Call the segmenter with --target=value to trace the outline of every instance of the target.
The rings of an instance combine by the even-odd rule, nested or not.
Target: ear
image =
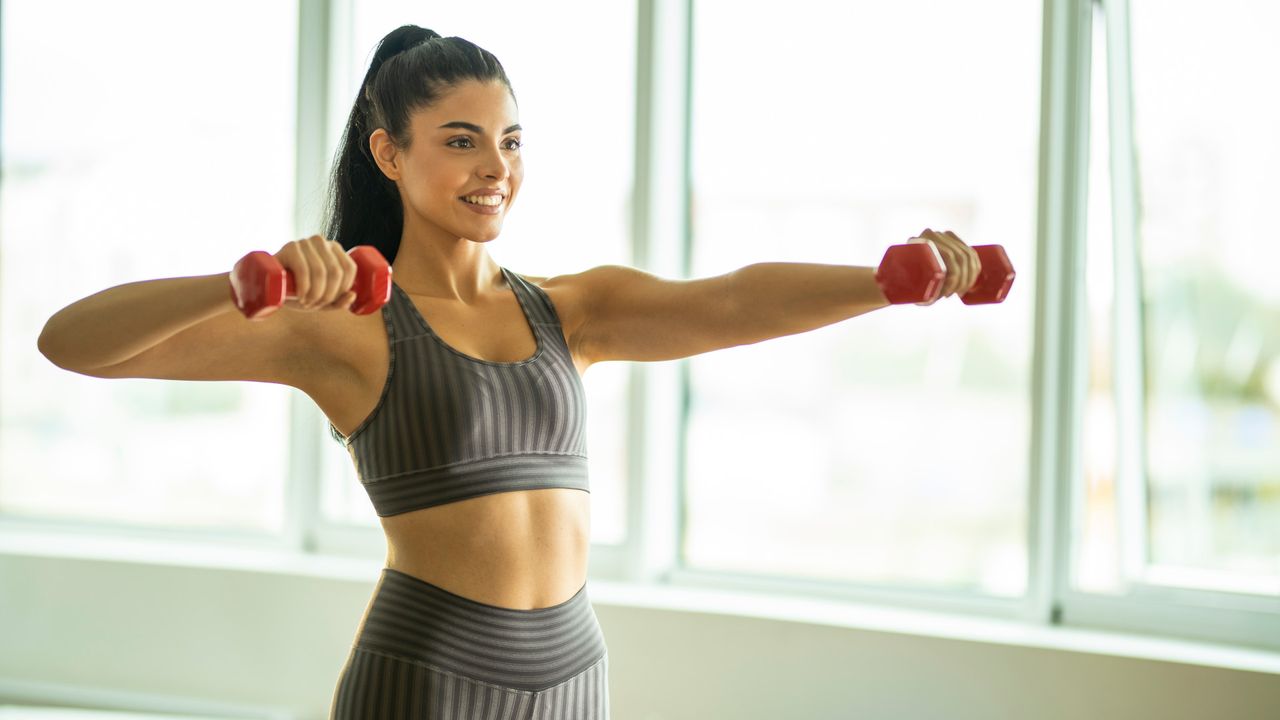
[[[397,182],[400,178],[400,172],[398,168],[398,160],[399,152],[384,128],[378,128],[371,134],[369,141],[371,154],[380,169],[389,179]]]

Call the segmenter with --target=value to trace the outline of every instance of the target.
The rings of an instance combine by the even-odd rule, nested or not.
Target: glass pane
[[[547,277],[575,273],[600,264],[631,264],[630,229],[634,141],[636,4],[578,0],[539,4],[531,22],[528,4],[509,0],[487,3],[481,13],[466,4],[424,4],[407,0],[382,1],[356,0],[351,58],[359,67],[347,69],[349,99],[354,100],[380,38],[402,24],[413,23],[447,36],[461,36],[493,53],[504,66],[519,105],[525,175],[518,202],[512,207],[501,237],[486,246],[495,261],[522,274]],[[626,364],[599,363],[582,377],[587,396],[589,474],[592,500],[592,542],[619,543],[625,539]],[[344,449],[331,441],[325,454],[327,466],[324,511],[331,520],[367,524],[376,518]],[[591,28],[589,33],[573,33],[573,42],[551,42],[547,39],[575,27]],[[583,203],[583,187],[588,187],[592,202]],[[495,22],[495,18],[519,19],[515,22]]]
[[[1088,381],[1082,426],[1083,476],[1079,538],[1073,554],[1073,585],[1078,589],[1094,592],[1117,592],[1120,588],[1120,548],[1116,490],[1117,462],[1117,418],[1112,350],[1115,280],[1111,198],[1109,110],[1107,79],[1106,26],[1102,7],[1094,5],[1092,39],[1087,239],[1085,280],[1087,305]]]
[[[141,379],[104,380],[63,371],[38,353],[37,338],[48,317],[75,300],[130,281],[224,272],[251,249],[275,250],[292,236],[297,8],[291,3],[225,2],[200,6],[198,32],[190,32],[193,5],[139,0],[110,3],[22,0],[3,3],[3,202],[0,219],[0,506],[5,514],[89,519],[152,526],[213,526],[280,531],[282,524],[290,388],[262,383],[188,382]]]
[[[876,266],[888,246],[903,243],[926,228],[953,230],[970,245],[1004,245],[1020,277],[1000,305],[966,306],[953,297],[929,307],[897,306],[761,344],[730,348],[693,358],[688,455],[688,518],[684,562],[697,568],[861,582],[927,586],[1008,596],[1023,594],[1026,584],[1026,496],[1028,463],[1041,18],[1039,4],[1008,0],[826,3],[810,0],[770,13],[727,4],[695,3],[693,142],[694,274],[721,274],[751,263],[777,261]]]
[[[1270,237],[1280,189],[1280,86],[1274,81],[1280,53],[1272,38],[1280,22],[1280,5],[1248,0],[1216,2],[1209,13],[1201,2],[1131,0],[1132,69],[1139,204],[1139,236],[1144,305],[1148,543],[1146,582],[1280,595],[1280,283],[1275,282],[1280,248]]]

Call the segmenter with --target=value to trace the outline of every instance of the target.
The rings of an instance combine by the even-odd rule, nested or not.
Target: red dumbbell
[[[285,269],[273,255],[264,251],[252,251],[237,262],[230,274],[230,293],[237,308],[250,320],[265,318],[277,310],[288,299],[297,297],[293,274]],[[352,289],[356,290],[356,297],[348,309],[354,314],[365,315],[375,312],[389,300],[391,289],[391,267],[379,251],[371,245],[361,245],[348,250],[348,255],[355,261],[357,269]]]
[[[921,303],[934,299],[940,291],[946,274],[939,252],[930,242],[921,242],[890,246],[877,270],[875,277],[885,296],[891,304]],[[1008,256],[1001,245],[971,246],[978,253],[981,269],[975,284],[960,298],[965,305],[1001,303],[1007,295],[1016,275]]]

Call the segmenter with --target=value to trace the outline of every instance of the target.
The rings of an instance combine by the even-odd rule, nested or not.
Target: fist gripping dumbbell
[[[885,296],[891,304],[921,303],[934,299],[940,291],[946,273],[937,249],[927,242],[893,245],[888,248],[877,270],[875,277]],[[979,257],[981,268],[979,275],[973,286],[960,298],[965,305],[999,303],[1005,299],[1016,275],[1008,256],[1000,245],[971,246]]]
[[[296,298],[295,277],[272,255],[264,251],[252,251],[237,262],[230,274],[231,296],[237,308],[250,320],[265,318],[277,310],[287,299]],[[391,289],[391,267],[377,249],[369,244],[352,248],[347,254],[356,262],[357,269],[353,286],[357,296],[348,309],[354,314],[366,315],[378,310],[389,300]]]

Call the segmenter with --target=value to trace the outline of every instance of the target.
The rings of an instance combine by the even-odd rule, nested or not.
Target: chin
[[[464,236],[462,237],[473,242],[486,243],[497,239],[500,234],[500,230],[489,235],[489,234],[474,237]]]

